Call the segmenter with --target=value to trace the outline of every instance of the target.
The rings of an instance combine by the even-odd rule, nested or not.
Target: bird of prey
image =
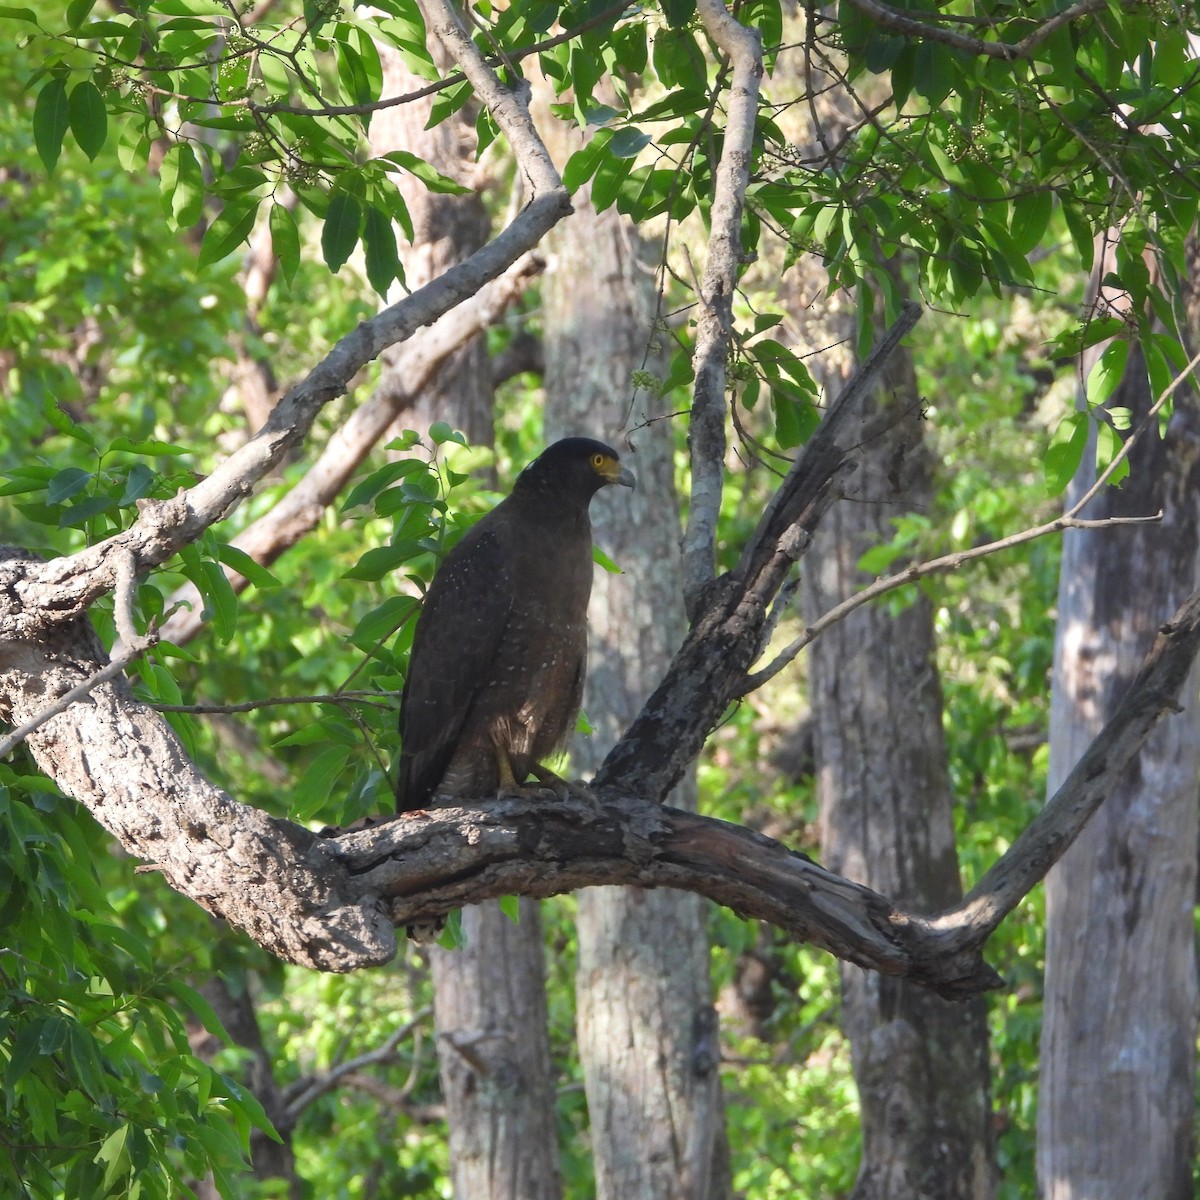
[[[592,439],[572,437],[554,443],[520,473],[509,496],[467,532],[443,561],[427,593],[416,626],[400,711],[401,753],[397,794],[398,813],[431,806],[434,797],[479,798],[518,786],[572,733],[581,703],[587,652],[587,610],[594,570],[589,505],[594,494],[606,485],[634,486],[634,478],[613,449]]]

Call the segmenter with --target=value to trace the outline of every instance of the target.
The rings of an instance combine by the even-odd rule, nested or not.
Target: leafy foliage
[[[383,99],[379,45],[393,46],[436,93],[435,120],[465,107],[471,89],[435,68],[414,0],[384,0],[368,10],[314,1],[276,3],[253,25],[242,5],[146,0],[111,11],[77,0],[0,10],[5,200],[0,209],[0,364],[12,402],[0,427],[0,524],[5,538],[56,555],[127,526],[143,499],[174,495],[248,431],[222,398],[236,345],[248,345],[286,378],[300,373],[399,279],[413,224],[396,182],[405,174],[442,193],[461,187],[404,149],[371,158],[364,136]],[[761,29],[769,58],[742,235],[772,284],[801,256],[814,254],[867,314],[877,293],[894,313],[906,278],[925,299],[963,315],[937,323],[917,356],[942,475],[935,511],[909,519],[863,564],[882,571],[897,556],[964,546],[1023,527],[1066,485],[1136,338],[1157,391],[1182,364],[1177,309],[1197,207],[1197,65],[1188,44],[1195,15],[1162,5],[1094,4],[1065,21],[1058,3],[906,5],[916,29],[872,18],[848,0],[807,29],[776,0],[749,0],[737,16]],[[18,763],[0,770],[0,878],[5,948],[0,951],[3,1184],[19,1195],[168,1195],[211,1170],[228,1195],[249,1194],[244,1156],[262,1111],[233,1079],[190,1053],[187,1022],[217,1025],[188,980],[212,970],[261,990],[260,1019],[283,1086],[379,1045],[399,1020],[421,1020],[429,984],[413,967],[344,981],[307,977],[230,947],[194,909],[130,876],[99,829]],[[205,770],[250,802],[311,822],[344,822],[389,808],[388,755],[417,599],[439,556],[492,498],[471,473],[484,459],[437,426],[381,448],[341,504],[306,541],[266,572],[228,544],[240,525],[265,511],[305,468],[300,462],[139,589],[139,619],[160,619],[184,578],[200,590],[211,634],[200,653],[164,646],[136,666],[138,693],[153,702],[257,702],[278,695],[327,695],[328,702],[254,708],[235,729],[178,713],[170,718]],[[479,45],[516,63],[531,55],[556,92],[555,118],[589,135],[564,167],[565,183],[664,236],[664,312],[687,312],[691,260],[679,249],[703,236],[729,100],[727,65],[703,33],[690,0],[639,9],[529,2],[475,6]],[[937,606],[963,872],[970,880],[1009,842],[1040,795],[1056,551],[1041,545],[928,587]],[[804,948],[777,947],[776,1007],[762,1037],[731,1037],[727,1072],[736,1187],[755,1198],[848,1191],[856,1168],[855,1100],[830,961]],[[293,1139],[302,1174],[322,1196],[375,1186],[392,1194],[435,1194],[446,1171],[443,1138],[425,1136],[413,1106],[436,1098],[430,1056],[407,1042],[383,1077],[407,1102],[388,1109],[361,1089],[320,1097],[301,1115]],[[1036,898],[996,939],[995,961],[1015,986],[990,1012],[1005,1195],[1030,1195],[1042,946]],[[784,822],[802,844],[815,817],[809,776],[777,767],[779,726],[800,720],[793,687],[737,708],[701,769],[703,808],[726,818]],[[772,451],[792,451],[816,424],[818,394],[779,305],[741,297],[731,374],[744,431]],[[571,1048],[573,932],[567,902],[550,908],[552,1026],[564,1076],[560,1105],[569,1192],[588,1191],[584,1110]],[[693,327],[663,314],[658,333],[672,349],[664,375],[633,382],[686,405]],[[761,473],[733,473],[723,508],[726,566],[765,500]],[[265,224],[281,273],[252,317],[239,275],[242,247]],[[537,393],[523,384],[498,437],[504,475],[539,439]],[[757,932],[727,913],[714,914],[714,976],[728,985]],[[1083,412],[1048,384],[1065,358],[1099,347]],[[1082,297],[1099,236],[1117,242],[1103,300]],[[252,590],[235,596],[222,565],[249,577]],[[476,122],[481,152],[496,135],[484,113]],[[840,86],[848,112],[824,107],[829,86]],[[346,417],[332,405],[317,442]]]

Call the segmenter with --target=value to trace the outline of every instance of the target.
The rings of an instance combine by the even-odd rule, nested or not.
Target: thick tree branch
[[[697,10],[709,36],[732,63],[728,111],[721,156],[716,171],[707,262],[699,291],[699,310],[693,363],[695,379],[689,434],[691,465],[691,500],[682,549],[685,604],[690,618],[699,614],[703,592],[713,579],[716,532],[725,467],[726,365],[732,338],[732,301],[742,267],[741,222],[753,151],[753,141],[763,67],[760,31],[743,26],[730,15],[721,0],[698,0]]]
[[[39,765],[62,789],[90,809],[130,853],[152,864],[172,885],[288,962],[342,972],[386,961],[395,951],[393,928],[427,920],[457,906],[511,893],[546,896],[602,883],[676,887],[696,892],[868,968],[913,979],[946,995],[969,995],[999,982],[982,958],[983,945],[1001,919],[1049,869],[1119,778],[1163,714],[1173,710],[1200,645],[1200,598],[1197,591],[1164,629],[1117,713],[1047,808],[961,905],[931,918],[906,913],[868,889],[831,874],[787,847],[748,829],[659,805],[618,786],[600,788],[592,800],[540,792],[406,815],[366,829],[327,839],[238,803],[200,777],[161,717],[134,700],[122,681],[96,687],[89,700],[55,716],[27,739]],[[52,633],[52,649],[27,641],[0,641],[0,718],[18,720],[43,707],[48,696],[96,673],[104,653],[85,619]]]
[[[1111,718],[1052,798],[1020,835],[1005,855],[991,868],[959,906],[936,919],[935,926],[950,933],[950,945],[963,946],[987,937],[1067,850],[1140,750],[1164,713],[1180,711],[1180,695],[1200,646],[1200,593],[1191,595],[1168,623],[1161,628],[1139,672]],[[1196,696],[1188,696],[1187,703],[1197,704]]]
[[[88,808],[128,852],[162,872],[168,883],[284,960],[324,970],[343,971],[388,960],[395,952],[394,932],[379,903],[345,891],[349,881],[326,842],[298,826],[240,804],[202,777],[163,718],[135,699],[121,677],[96,686],[93,679],[107,658],[86,616],[47,633],[45,641],[0,639],[0,719],[18,724],[46,708],[47,701],[85,681],[93,681],[88,699],[52,717],[28,736],[27,743],[40,767],[63,791]]]

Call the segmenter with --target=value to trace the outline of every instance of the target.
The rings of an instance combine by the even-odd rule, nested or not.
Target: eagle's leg
[[[499,784],[497,790],[497,796],[520,790],[521,784],[515,777],[509,755],[505,747],[497,742],[493,742],[499,777]]]

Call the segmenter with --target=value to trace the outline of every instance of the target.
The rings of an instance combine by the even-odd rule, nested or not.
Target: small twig
[[[399,700],[400,691],[379,691],[357,690],[337,693],[274,697],[229,704],[172,704],[152,702],[147,705],[158,712],[200,715],[228,715],[248,712],[267,707],[309,704],[327,704],[341,706],[348,703],[361,703],[383,708],[395,707],[390,701]]]
[[[418,1011],[411,1020],[396,1028],[380,1046],[354,1058],[345,1060],[325,1071],[318,1072],[287,1087],[284,1096],[287,1114],[293,1121],[315,1100],[333,1090],[349,1075],[369,1066],[379,1065],[395,1060],[398,1045],[413,1033],[419,1024],[431,1016],[432,1009],[427,1007]]]
[[[119,657],[72,689],[0,740],[0,760],[8,755],[30,735],[54,717],[59,715],[92,692],[95,688],[116,678],[135,655],[127,652]]]
[[[1188,379],[1200,363],[1200,352],[1197,352],[1142,417],[1122,444],[1118,452],[1093,484],[1076,503],[1067,510],[1066,516],[1074,518],[1088,504],[1109,481],[1117,469],[1128,457],[1136,443],[1154,421],[1165,404]]]
[[[791,663],[800,652],[825,630],[843,619],[851,612],[882,595],[927,576],[952,571],[966,563],[1066,529],[1100,529],[1123,525],[1161,521],[1162,513],[1142,516],[1087,519],[1077,516],[1110,480],[1117,469],[1128,457],[1134,445],[1154,421],[1163,407],[1200,363],[1199,351],[1167,387],[1139,421],[1114,457],[1092,485],[1063,515],[1053,520],[980,546],[956,552],[910,566],[898,573],[878,580],[836,605],[808,627],[767,666],[747,676],[739,695],[744,695],[763,685]]]

